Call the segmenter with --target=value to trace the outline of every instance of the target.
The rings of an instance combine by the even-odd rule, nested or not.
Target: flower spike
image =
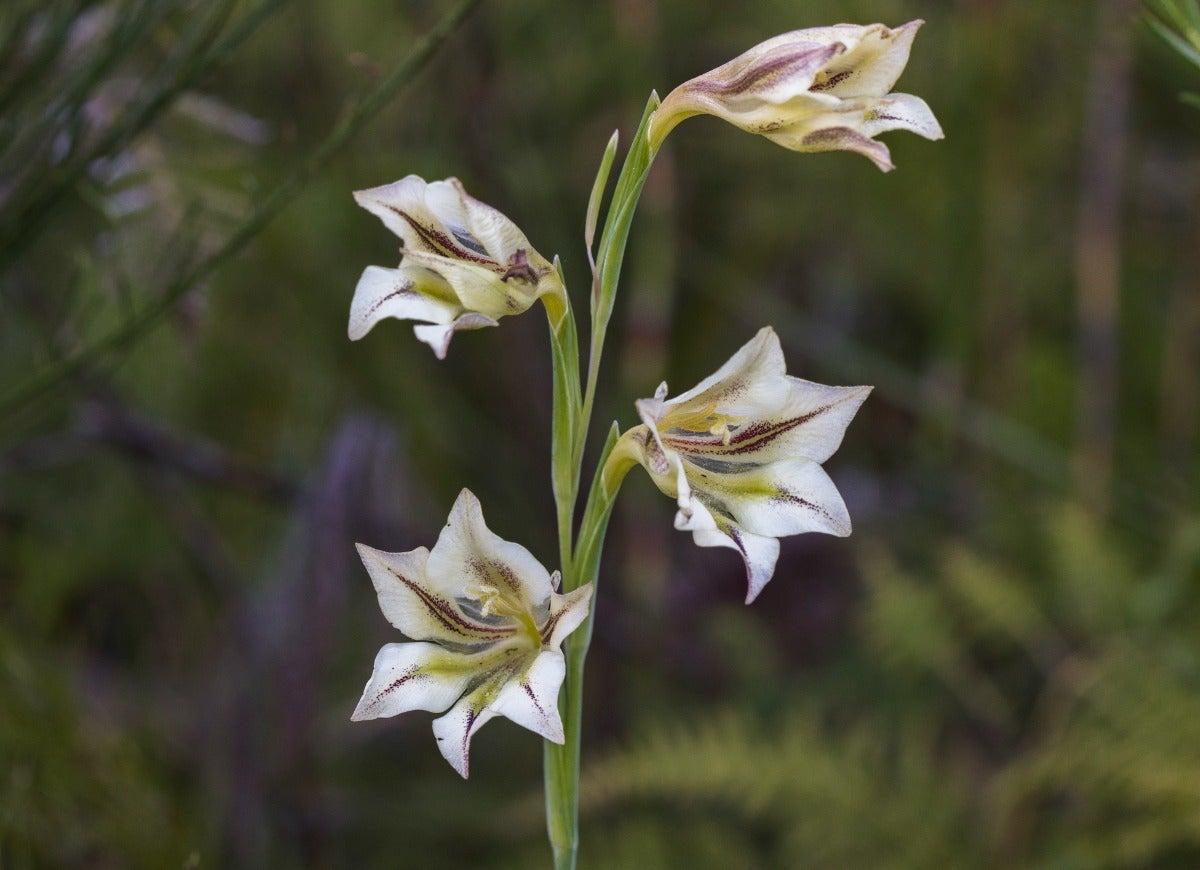
[[[612,452],[609,468],[641,463],[661,491],[677,500],[676,529],[691,531],[698,546],[737,549],[745,560],[748,582],[747,604],[753,601],[772,577],[779,552],[779,537],[812,531],[848,537],[852,526],[844,502],[821,464],[835,452],[849,423],[872,388],[826,386],[788,376],[777,334],[766,326],[715,373],[684,394],[668,400],[666,383],[660,386],[654,397],[635,403],[643,424],[626,431]]]
[[[533,248],[524,234],[501,212],[469,196],[456,178],[428,183],[412,174],[392,184],[355,192],[355,200],[404,241],[402,262],[396,270],[371,265],[361,274],[351,306],[348,333],[351,340],[362,339],[380,320],[390,317],[423,322],[413,328],[418,339],[430,345],[439,359],[445,357],[451,339],[456,331],[494,326],[505,315],[522,313],[541,297],[556,320],[565,309],[565,289],[554,266]]]
[[[917,96],[889,92],[906,66],[914,37],[924,21],[914,20],[892,30],[881,24],[863,26],[846,24],[794,31],[769,39],[716,69],[685,82],[669,94],[655,114],[648,133],[651,149],[658,150],[666,136],[680,121],[698,114],[713,114],[748,132],[759,134],[791,150],[802,152],[846,150],[863,154],[884,171],[893,169],[888,148],[873,137],[890,130],[903,129],[934,140],[943,138],[943,131],[927,104]]]
[[[551,575],[523,546],[501,539],[487,528],[477,498],[465,488],[454,504],[448,522],[431,551],[423,547],[408,552],[388,553],[358,544],[359,553],[375,587],[385,618],[415,642],[387,644],[379,651],[372,675],[351,718],[356,721],[391,716],[414,710],[449,711],[432,724],[440,752],[461,776],[468,777],[470,738],[492,717],[503,716],[559,745],[565,741],[557,698],[566,672],[561,643],[587,616],[592,590],[590,583],[564,595],[557,592],[558,574]]]

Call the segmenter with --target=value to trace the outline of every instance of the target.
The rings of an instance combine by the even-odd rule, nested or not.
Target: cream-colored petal
[[[416,175],[411,175],[392,184],[355,192],[355,199],[360,205],[380,218],[386,226],[405,241],[405,254],[427,253],[495,268],[499,264],[472,234],[468,225],[467,210],[463,200],[464,192],[456,179],[428,183]]]
[[[798,130],[787,129],[774,133],[765,134],[768,138],[788,149],[804,153],[817,153],[833,151],[847,151],[860,154],[868,158],[883,172],[891,172],[895,167],[890,158],[890,149],[883,143],[872,139],[857,130],[862,124],[861,119],[841,119],[856,126],[835,125],[815,127],[811,124],[805,125]]]
[[[548,616],[544,625],[539,626],[545,647],[552,649],[558,649],[567,636],[576,630],[587,617],[593,593],[593,586],[590,582],[566,594],[555,593],[551,596]]]
[[[473,312],[468,312],[463,314],[450,323],[442,325],[420,325],[414,326],[414,333],[418,340],[430,346],[439,360],[445,359],[450,342],[456,332],[498,326],[498,322],[484,315]]]
[[[462,190],[462,200],[466,222],[472,234],[498,263],[509,264],[522,250],[532,266],[540,273],[552,268],[551,264],[534,249],[526,235],[506,216],[495,208],[472,197]],[[457,184],[457,179],[452,180]]]
[[[487,671],[477,675],[478,682],[447,714],[433,722],[433,730],[440,752],[463,778],[467,778],[469,771],[469,746],[472,736],[486,723],[498,714],[495,705],[508,685],[523,678],[530,670],[538,655],[536,651],[511,648],[503,651],[508,654],[507,658]]]
[[[348,335],[351,340],[361,339],[381,320],[388,318],[423,321],[431,323],[450,323],[461,310],[457,304],[446,299],[454,296],[447,285],[439,286],[440,279],[436,275],[422,274],[407,270],[369,266],[364,271],[356,287],[351,306],[348,328]]]
[[[894,130],[906,130],[930,139],[943,138],[943,131],[924,100],[905,94],[891,94],[885,97],[866,97],[843,100],[823,113],[810,115],[796,122],[764,134],[773,141],[792,150],[811,153],[838,150],[851,151],[865,155],[885,172],[893,168],[888,147],[871,137]]]
[[[773,329],[769,326],[763,328],[712,375],[704,379],[695,388],[664,402],[657,422],[664,434],[675,426],[680,418],[688,418],[711,406],[717,414],[738,418],[753,418],[778,409],[787,399],[788,386],[784,376],[786,367],[779,341]]]
[[[490,708],[493,714],[503,716],[555,743],[562,744],[565,739],[558,704],[558,697],[566,672],[565,658],[558,649],[540,651],[525,671],[516,675],[504,685]]]
[[[746,568],[748,587],[745,603],[749,604],[755,599],[773,575],[779,552],[779,544],[776,538],[752,534],[723,519],[718,520],[697,500],[688,519],[684,520],[681,512],[676,519],[676,529],[692,531],[694,542],[701,547],[724,547],[736,550],[742,557]]]
[[[358,543],[358,551],[376,589],[381,609],[387,621],[413,640],[431,640],[466,647],[496,643],[513,637],[521,627],[512,620],[482,617],[464,596],[460,584],[432,584],[427,573],[430,552],[423,547],[408,552],[388,553]]]
[[[865,114],[862,131],[866,135],[873,137],[883,133],[895,130],[903,130],[911,132],[930,140],[939,140],[944,138],[944,132],[929,106],[923,99],[909,94],[893,93],[870,104]]]
[[[549,286],[543,287],[537,282],[521,277],[505,278],[494,270],[475,263],[423,252],[412,252],[405,255],[405,264],[419,265],[439,275],[451,288],[464,309],[498,319],[503,316],[521,313],[528,309]]]
[[[775,537],[814,532],[844,537],[851,533],[851,523],[844,501],[830,478],[820,465],[807,459],[788,459],[735,472],[711,471],[685,460],[684,466],[694,500],[700,500],[717,521],[729,521],[753,534]]]
[[[882,96],[890,91],[906,67],[915,35],[924,22],[915,19],[893,30],[879,23],[862,28],[844,24],[831,28],[822,28],[821,38],[838,40],[847,45],[847,50],[830,61],[812,90],[841,97]],[[852,37],[848,32],[851,28],[857,31]]]
[[[478,499],[468,490],[464,489],[456,500],[446,524],[428,558],[426,570],[430,585],[446,594],[462,595],[466,590],[494,589],[514,609],[530,615],[543,606],[553,591],[549,573],[526,548],[516,543],[504,540],[487,528]]]
[[[779,123],[780,106],[808,92],[820,70],[845,48],[840,44],[824,45],[804,39],[802,31],[779,36],[758,45],[724,65],[682,84],[669,94],[652,117],[648,135],[653,149],[657,147],[674,126],[686,118],[699,114],[711,114],[750,132],[762,132],[763,128]]]
[[[426,183],[420,176],[410,175],[398,181],[387,185],[353,192],[354,198],[359,205],[378,217],[386,227],[403,240],[407,250],[435,250],[424,242],[418,227],[432,222],[432,218],[424,204]]]
[[[503,684],[492,681],[484,684],[463,698],[445,715],[435,720],[432,726],[440,753],[465,780],[469,775],[469,756],[470,740],[479,729],[497,715],[491,705]]]
[[[414,710],[425,710],[439,713],[450,707],[463,693],[476,670],[473,657],[448,651],[434,643],[392,643],[384,646],[377,655],[372,674],[365,687],[361,698],[351,718],[355,721],[392,716]]]
[[[801,457],[820,463],[828,459],[840,446],[846,429],[872,388],[868,386],[845,387],[829,386],[787,376],[788,395],[781,408],[772,413],[753,418],[730,428],[727,438],[707,433],[672,434],[662,437],[665,448],[687,455],[728,463],[766,463]]]

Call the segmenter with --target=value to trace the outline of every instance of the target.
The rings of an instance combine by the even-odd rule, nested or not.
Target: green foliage
[[[745,866],[794,867],[888,866],[1185,867],[1200,859],[1200,667],[1193,638],[1200,612],[1195,602],[1150,614],[1141,604],[1156,585],[1185,573],[1194,585],[1200,568],[1190,527],[1148,568],[1136,569],[1099,523],[1074,506],[1048,510],[1037,564],[1021,565],[960,543],[946,544],[933,570],[904,569],[880,553],[863,559],[868,585],[861,627],[867,656],[860,664],[866,685],[886,684],[898,707],[878,697],[847,698],[799,687],[804,703],[767,717],[746,711],[693,711],[685,722],[644,724],[631,744],[585,765],[583,803],[594,824],[609,824],[609,840],[595,860],[613,860],[647,841],[662,866],[724,867],[718,853],[661,833],[675,826],[738,841]],[[842,707],[834,718],[821,711]]]
[[[0,865],[15,870],[45,866],[88,866],[105,855],[120,854],[129,866],[181,866],[199,845],[185,813],[135,735],[124,731],[101,705],[100,691],[90,690],[96,709],[84,709],[62,677],[64,663],[31,654],[28,646],[6,630],[0,632],[0,805]]]
[[[1181,59],[1192,67],[1196,75],[1200,76],[1200,0],[1145,0],[1145,22],[1152,32],[1157,36]],[[1200,109],[1200,93],[1186,92],[1180,95],[1181,100]]]
[[[654,848],[662,860],[643,866],[672,867],[689,860],[703,867],[814,867],[885,866],[900,868],[979,865],[964,799],[930,762],[932,735],[927,727],[913,727],[890,732],[870,723],[839,731],[821,723],[816,711],[790,711],[769,724],[742,710],[714,714],[708,710],[696,713],[694,722],[646,726],[633,745],[587,765],[581,800],[592,821],[602,825],[605,812],[619,819],[610,843],[596,851],[598,866],[617,866],[617,856],[630,853],[654,824],[646,819],[628,828],[630,818],[645,819],[645,805],[669,805],[674,823],[662,819],[659,824],[703,832],[697,843],[687,836],[659,837]],[[721,846],[734,843],[741,858],[728,866]]]

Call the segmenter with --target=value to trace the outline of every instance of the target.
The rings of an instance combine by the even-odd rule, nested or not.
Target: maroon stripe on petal
[[[815,503],[801,497],[785,489],[781,489],[777,495],[772,497],[772,500],[796,505],[808,510],[821,516],[832,524],[836,525],[837,521],[825,508]]]
[[[398,678],[386,687],[376,692],[375,696],[365,709],[368,712],[373,710],[379,706],[387,696],[406,684],[416,679],[424,677],[418,666],[413,665]]]
[[[499,265],[495,260],[478,254],[456,243],[458,239],[453,239],[449,236],[430,227],[424,225],[402,210],[393,206],[386,206],[407,222],[418,235],[425,244],[442,254],[453,258],[473,262],[494,268]]]
[[[733,433],[728,444],[724,444],[721,438],[714,436],[706,438],[681,438],[677,436],[662,435],[663,441],[684,452],[715,454],[726,456],[742,455],[759,450],[793,429],[799,427],[835,407],[830,404],[800,416],[774,422],[761,421],[742,427]]]
[[[468,619],[449,601],[432,593],[393,570],[389,568],[389,572],[417,596],[425,606],[431,615],[448,630],[460,634],[474,634],[489,638],[508,636],[514,633],[514,628],[507,626],[489,626],[480,624]]]

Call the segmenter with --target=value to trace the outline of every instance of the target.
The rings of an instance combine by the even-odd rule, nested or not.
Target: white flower
[[[526,548],[498,537],[486,527],[478,500],[465,488],[454,504],[449,518],[432,551],[423,547],[404,553],[387,553],[359,544],[358,550],[374,584],[384,616],[398,629],[416,642],[386,644],[375,659],[374,671],[351,718],[355,721],[395,715],[412,710],[450,711],[432,724],[441,754],[466,779],[470,738],[492,717],[502,715],[556,743],[565,742],[557,700],[566,669],[561,643],[586,617],[592,592],[591,583],[565,595],[557,593],[558,572],[551,576]]]
[[[893,168],[888,148],[873,137],[900,128],[934,140],[943,138],[943,132],[928,105],[918,96],[889,92],[907,64],[912,42],[923,21],[915,20],[893,30],[881,24],[863,26],[846,24],[793,31],[767,40],[720,67],[680,85],[668,95],[652,118],[648,135],[653,150],[680,121],[697,114],[715,115],[749,132],[760,134],[791,150],[806,152],[848,150],[864,154],[885,172]]]
[[[622,434],[609,465],[642,463],[661,492],[677,499],[676,529],[692,531],[696,544],[738,549],[745,561],[749,586],[746,602],[752,602],[772,576],[779,551],[778,537],[808,532],[847,536],[851,531],[850,518],[840,495],[821,465],[840,445],[845,429],[872,388],[826,386],[788,376],[778,338],[770,327],[764,328],[715,373],[688,392],[668,401],[665,382],[652,398],[635,403],[643,424]]]
[[[468,195],[457,178],[429,183],[412,174],[393,184],[355,192],[355,201],[374,214],[405,243],[399,269],[370,266],[361,275],[351,305],[348,333],[351,341],[364,337],[378,321],[388,317],[425,322],[413,328],[418,338],[431,346],[439,359],[444,358],[454,332],[496,325],[499,317],[523,312],[542,297],[555,319],[564,308],[565,292],[556,268],[533,248],[524,234],[502,213]]]

